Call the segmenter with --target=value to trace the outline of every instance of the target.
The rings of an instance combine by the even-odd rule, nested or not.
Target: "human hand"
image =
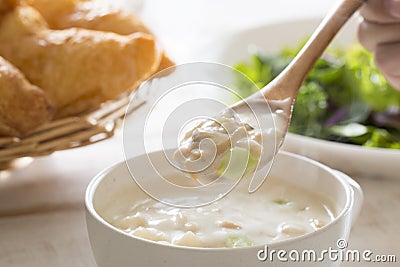
[[[358,34],[358,38],[361,44],[367,49],[373,53],[376,65],[391,85],[400,90],[400,0],[368,0],[360,10],[360,13],[363,18],[359,26]]]

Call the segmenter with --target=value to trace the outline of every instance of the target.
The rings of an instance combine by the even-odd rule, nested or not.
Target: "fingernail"
[[[400,0],[388,0],[387,3],[388,10],[391,16],[393,16],[395,18],[400,18]]]

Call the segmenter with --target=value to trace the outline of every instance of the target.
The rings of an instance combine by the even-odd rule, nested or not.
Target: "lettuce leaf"
[[[377,123],[375,119],[376,114],[384,114],[388,110],[400,110],[400,91],[394,89],[385,79],[374,64],[373,55],[367,51],[357,43],[345,50],[330,50],[318,60],[315,66],[309,74],[299,92],[294,108],[293,115],[289,131],[294,133],[322,139],[372,147],[378,147],[399,149],[400,126],[399,126],[400,116],[386,120],[384,125]],[[285,47],[279,54],[271,56],[256,54],[252,56],[250,62],[241,62],[235,67],[253,81],[257,86],[245,79],[239,77],[237,83],[240,88],[241,97],[246,97],[267,84],[278,75],[295,56],[304,42],[300,42],[300,45],[292,48]],[[345,131],[357,129],[365,129],[356,136],[346,136]]]

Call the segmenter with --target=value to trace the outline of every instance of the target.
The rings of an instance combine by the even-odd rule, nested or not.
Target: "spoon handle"
[[[298,54],[282,73],[266,86],[262,90],[263,95],[268,99],[277,100],[288,98],[292,98],[294,100],[303,82],[314,65],[334,37],[341,28],[358,9],[363,4],[364,0],[342,0],[337,7],[332,10],[330,14],[327,15]]]

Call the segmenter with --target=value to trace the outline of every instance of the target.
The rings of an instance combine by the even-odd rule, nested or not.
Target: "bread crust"
[[[109,32],[103,32],[77,28],[71,28],[63,30],[54,30],[48,29],[44,20],[41,23],[38,19],[39,13],[30,6],[19,6],[5,16],[0,31],[0,54],[21,70],[32,83],[43,89],[58,111],[56,117],[63,117],[80,113],[97,107],[103,102],[115,98],[123,92],[131,90],[157,70],[161,60],[161,54],[158,49],[154,38],[150,35],[139,33],[128,35],[120,35]]]
[[[140,32],[154,35],[137,16],[118,7],[97,0],[28,0],[28,3],[39,11],[49,25],[50,29],[65,29],[73,27],[116,33],[122,35],[127,35]],[[163,51],[160,65],[156,72],[158,72],[175,64]]]
[[[0,57],[0,136],[22,136],[34,130],[39,126],[50,120],[54,113],[54,108],[50,103],[44,92],[36,86],[31,84],[20,71],[2,57]]]

